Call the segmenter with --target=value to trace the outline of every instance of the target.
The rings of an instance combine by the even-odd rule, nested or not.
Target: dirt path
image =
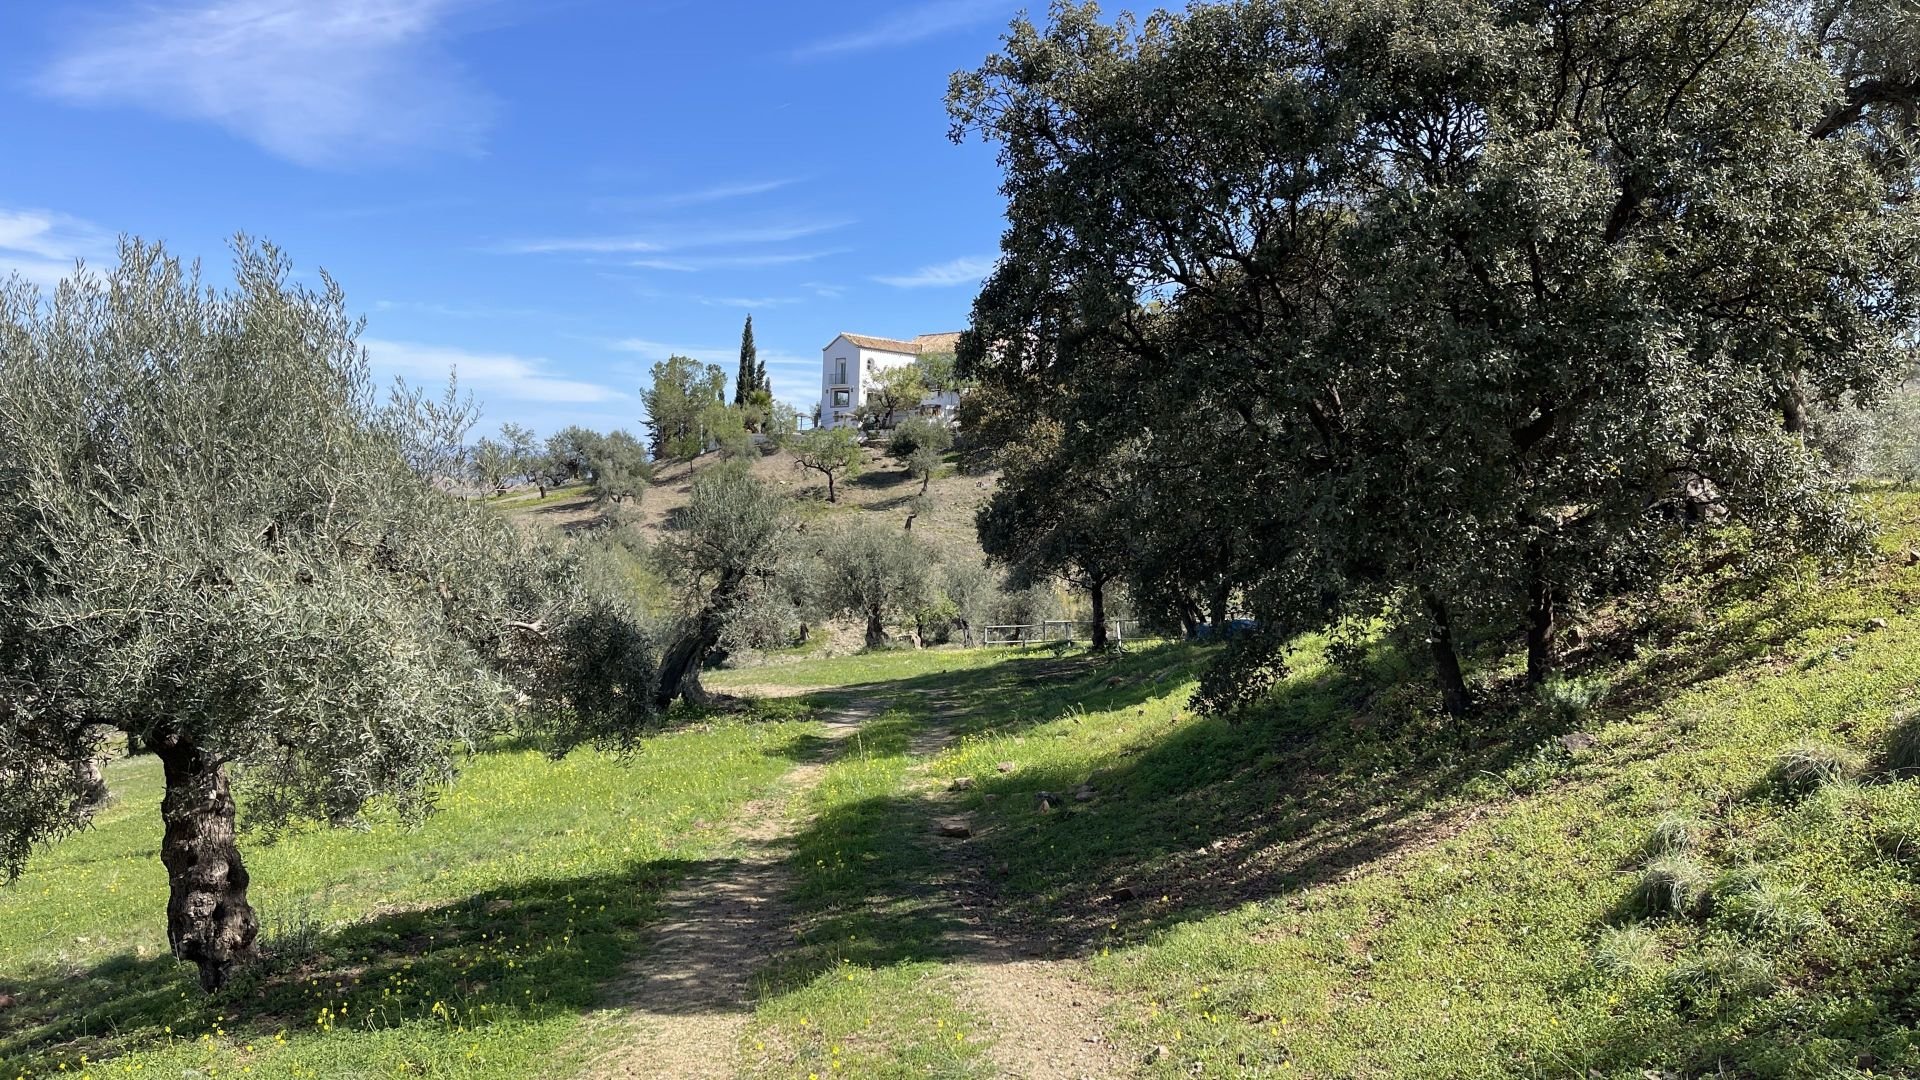
[[[965,846],[972,840],[943,839],[936,883],[951,897],[952,928],[947,935],[962,957],[950,965],[961,982],[961,1002],[981,1019],[993,1041],[990,1056],[1002,1076],[1022,1080],[1109,1080],[1134,1073],[1131,1062],[1107,1036],[1103,1018],[1108,996],[1083,977],[1080,961],[1045,958],[1048,943],[1012,937],[991,912],[992,890],[981,867]],[[939,822],[973,824],[952,793],[927,772],[932,758],[954,741],[953,725],[962,703],[951,699],[930,699],[931,716],[914,737],[913,753],[923,760],[915,767],[913,785],[924,792]]]
[[[783,777],[778,794],[744,805],[727,826],[737,843],[737,856],[681,883],[666,899],[653,945],[631,965],[628,976],[612,988],[613,1006],[588,1032],[591,1042],[612,1044],[582,1074],[591,1080],[655,1077],[694,1080],[732,1078],[737,1070],[740,1038],[751,1015],[750,979],[791,937],[791,914],[783,900],[793,884],[787,862],[798,824],[793,807],[818,783],[838,749],[878,707],[863,701],[828,715],[824,737],[829,745],[818,760],[796,766]]]
[[[736,842],[736,856],[684,882],[665,899],[655,941],[613,989],[614,1005],[588,1030],[591,1043],[610,1046],[583,1073],[590,1080],[650,1078],[721,1080],[737,1075],[742,1035],[751,1017],[751,979],[792,940],[794,914],[782,900],[794,884],[788,863],[793,838],[803,825],[794,808],[821,779],[840,746],[885,705],[863,700],[828,715],[825,753],[787,772],[777,793],[744,806],[727,825]],[[993,1041],[991,1057],[1001,1075],[1020,1080],[1109,1080],[1135,1072],[1125,1055],[1106,1037],[1102,1017],[1107,998],[1082,976],[1079,961],[1046,959],[1044,943],[1011,939],[992,917],[992,891],[966,840],[941,838],[925,885],[945,900],[962,1004],[979,1017]],[[929,772],[930,760],[952,743],[962,701],[941,697],[919,701],[929,718],[911,739],[910,751],[917,759],[908,783],[936,812],[927,825],[966,818],[956,800]],[[765,696],[782,696],[780,687],[756,687]]]

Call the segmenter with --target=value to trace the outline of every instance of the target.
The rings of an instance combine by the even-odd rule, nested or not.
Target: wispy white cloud
[[[553,372],[551,362],[542,358],[526,358],[510,354],[475,352],[453,347],[366,338],[363,343],[375,370],[383,376],[402,376],[414,380],[439,380],[454,372],[463,388],[473,390],[483,403],[513,402],[592,403],[619,400],[629,396],[610,387],[568,378]]]
[[[705,306],[736,308],[750,311],[760,309],[793,305],[802,302],[797,297],[761,297],[757,298],[743,297],[701,296],[696,298]]]
[[[635,268],[672,272],[691,273],[720,269],[752,269],[803,264],[846,253],[847,248],[824,251],[752,254],[748,255],[696,257],[654,257],[635,260],[629,264]]]
[[[0,207],[0,279],[14,273],[42,288],[51,288],[73,272],[76,261],[105,259],[112,255],[115,240],[108,232],[86,221],[57,212],[41,210],[11,210]]]
[[[459,319],[516,318],[556,318],[556,313],[544,309],[524,307],[496,307],[477,305],[451,304],[423,301],[380,299],[373,303],[372,310],[376,312],[404,312]]]
[[[790,177],[763,181],[721,183],[693,190],[649,196],[607,198],[596,200],[594,205],[607,209],[630,210],[655,210],[678,209],[749,198],[778,191],[799,182],[800,178]]]
[[[729,364],[737,362],[739,353],[737,345],[725,347],[717,346],[697,346],[663,342],[641,338],[625,338],[608,343],[609,347],[617,351],[634,354],[640,357],[645,364],[678,355],[706,363]]]
[[[506,245],[502,250],[511,254],[661,254],[674,252],[783,243],[831,232],[853,224],[847,220],[829,220],[754,227],[706,229],[667,229],[651,235],[609,235],[542,239]]]
[[[191,0],[185,4],[135,6],[89,22],[41,74],[36,84],[44,93],[75,104],[128,106],[214,123],[284,158],[306,165],[343,165],[431,150],[475,149],[493,110],[487,98],[472,87],[440,45],[449,15],[473,0]]]
[[[1009,7],[1000,0],[935,0],[898,10],[874,25],[800,46],[793,55],[796,60],[812,60],[853,53],[904,46],[988,21]]]
[[[945,263],[923,267],[908,275],[875,277],[875,281],[898,288],[949,287],[974,283],[982,279],[993,270],[996,260],[991,257],[962,257]]]
[[[761,307],[783,307],[801,302],[800,296],[701,296],[698,301],[709,307],[738,307],[744,311],[755,311]]]

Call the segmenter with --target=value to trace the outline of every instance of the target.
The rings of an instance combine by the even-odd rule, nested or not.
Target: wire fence
[[[1049,620],[1038,623],[984,627],[982,631],[982,644],[986,647],[1064,645],[1091,640],[1093,625],[1091,621]],[[1159,636],[1147,633],[1140,620],[1124,619],[1110,619],[1105,622],[1110,642],[1119,643]]]

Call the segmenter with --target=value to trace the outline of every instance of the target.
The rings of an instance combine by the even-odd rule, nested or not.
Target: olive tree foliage
[[[921,367],[916,363],[881,369],[872,380],[868,398],[857,412],[862,426],[869,430],[889,430],[895,427],[903,414],[915,408],[927,392]]]
[[[952,429],[944,422],[934,418],[912,417],[902,421],[895,427],[888,449],[890,455],[903,462],[909,474],[921,480],[921,495],[926,494],[933,476],[943,462],[945,453],[952,447],[954,441]]]
[[[1163,512],[1200,484],[1204,531],[1227,533],[1233,596],[1270,631],[1264,642],[1234,650],[1203,689],[1203,705],[1243,702],[1283,666],[1283,643],[1301,629],[1363,624],[1385,613],[1427,638],[1450,711],[1471,708],[1460,643],[1524,641],[1531,681],[1549,676],[1566,611],[1672,576],[1705,533],[1740,528],[1765,550],[1838,554],[1858,549],[1863,534],[1838,477],[1804,437],[1807,408],[1874,404],[1904,368],[1920,285],[1912,188],[1913,26],[1910,4],[1871,2],[1790,8],[1731,0],[1566,5],[1494,0],[1435,6],[1404,0],[1242,0],[1105,24],[1091,5],[1057,4],[1046,28],[1017,20],[1000,54],[952,83],[954,131],[999,143],[1009,226],[959,356],[1013,425],[1057,425],[1091,444],[1159,456],[1174,468],[1131,473],[1154,494],[1129,526],[1165,559],[1179,547],[1161,531],[1193,524]],[[1215,466],[1211,446],[1232,446],[1231,467]]]
[[[706,699],[698,673],[732,621],[759,602],[761,593],[777,587],[791,527],[782,499],[755,479],[741,462],[726,462],[697,475],[687,504],[670,523],[669,532],[656,549],[667,578],[679,594],[683,611],[673,643],[662,658],[655,702],[662,710],[681,698],[697,705]]]
[[[456,372],[450,372],[448,380],[437,397],[424,388],[396,378],[386,410],[389,418],[388,426],[408,467],[424,480],[445,487],[451,487],[468,477],[471,463],[467,437],[478,422],[482,410],[472,393],[460,394]]]
[[[939,564],[938,575],[939,588],[954,607],[954,623],[962,632],[964,644],[970,647],[975,644],[975,638],[992,620],[996,603],[1000,601],[1002,589],[1001,575],[976,556],[963,551],[947,552]]]
[[[699,428],[703,449],[709,448],[720,451],[723,456],[735,459],[752,457],[756,451],[750,432],[763,423],[765,411],[755,412],[759,405],[739,406],[728,406],[723,403],[715,403],[704,407],[699,416]]]
[[[546,454],[561,481],[591,479],[592,462],[600,453],[604,437],[594,431],[576,425],[567,427],[549,437],[546,448]]]
[[[879,648],[888,644],[887,627],[908,618],[929,601],[931,586],[931,555],[927,548],[909,533],[895,530],[876,520],[857,518],[824,537],[820,551],[819,600],[827,616],[847,615],[864,620],[866,647]]]
[[[473,476],[482,486],[503,490],[512,483],[523,481],[539,484],[543,496],[553,467],[546,452],[531,429],[508,421],[501,426],[498,438],[483,438],[475,446],[470,455]]]
[[[640,501],[652,477],[654,469],[648,460],[646,446],[627,431],[615,430],[597,439],[588,457],[588,470],[591,488],[597,498],[614,502]]]
[[[826,479],[829,503],[837,503],[837,479],[858,475],[861,461],[861,450],[852,428],[822,427],[817,425],[797,434],[785,441],[785,447],[794,458],[797,468],[818,473]]]
[[[650,716],[651,644],[610,595],[570,573],[566,554],[541,550],[498,515],[435,488],[449,451],[417,423],[418,397],[381,405],[339,287],[328,277],[317,292],[289,283],[289,263],[274,247],[237,241],[232,288],[215,290],[157,246],[126,241],[113,270],[77,273],[46,298],[16,279],[0,287],[0,658],[0,871],[15,877],[32,847],[87,822],[70,764],[95,754],[103,731],[119,729],[155,750],[165,770],[161,858],[169,873],[168,932],[175,956],[198,964],[203,984],[216,989],[251,948],[257,931],[235,833],[234,781],[246,789],[249,813],[267,828],[298,818],[347,821],[375,797],[419,815],[453,774],[458,751],[506,724],[518,702],[563,746]]]

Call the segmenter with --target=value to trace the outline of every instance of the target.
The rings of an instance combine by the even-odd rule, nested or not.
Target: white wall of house
[[[918,363],[919,351],[898,351],[863,345],[842,334],[823,349],[822,389],[820,403],[820,425],[828,427],[849,427],[855,425],[854,414],[873,392],[879,373],[889,369]],[[960,401],[959,392],[948,391],[926,395],[918,405],[937,410],[940,416],[952,421]],[[929,335],[929,337],[949,338],[953,335]],[[900,346],[915,344],[901,340]]]
[[[880,371],[917,362],[917,354],[876,349],[857,345],[842,334],[823,350],[821,425],[828,427],[853,426],[855,412],[866,400]]]

